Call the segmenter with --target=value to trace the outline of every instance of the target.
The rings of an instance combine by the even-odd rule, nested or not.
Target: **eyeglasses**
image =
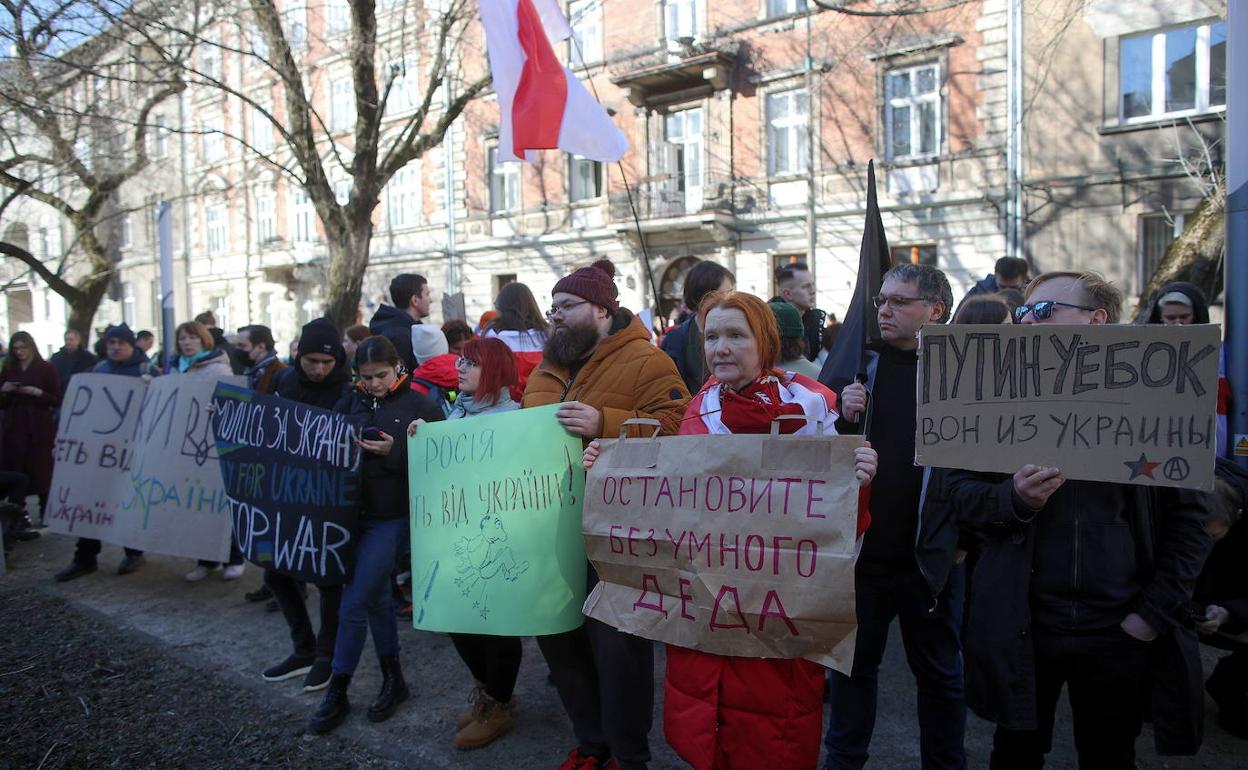
[[[920,302],[927,303],[933,301],[924,297],[909,297],[898,295],[878,295],[873,298],[874,305],[877,309],[882,307],[886,304],[895,311],[906,307],[915,302]]]
[[[1014,311],[1014,323],[1021,323],[1028,313],[1033,313],[1036,320],[1040,321],[1047,320],[1052,317],[1055,307],[1067,307],[1091,312],[1097,310],[1095,308],[1056,301],[1045,300],[1029,305],[1020,305]]]
[[[474,366],[479,366],[479,363],[463,356],[459,356],[456,361],[456,370],[465,371]]]
[[[545,314],[548,319],[551,319],[557,315],[565,314],[572,309],[581,305],[588,304],[590,303],[586,300],[582,300],[582,301],[567,303],[563,305],[553,305]]]

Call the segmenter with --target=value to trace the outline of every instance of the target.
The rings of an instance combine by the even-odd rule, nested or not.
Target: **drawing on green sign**
[[[478,534],[471,537],[465,537],[454,547],[459,563],[458,570],[459,576],[454,581],[465,597],[473,598],[472,607],[480,612],[482,619],[489,617],[488,591],[491,581],[500,578],[508,582],[514,582],[529,569],[528,561],[517,561],[512,548],[506,545],[507,533],[501,518],[487,514],[481,518]]]

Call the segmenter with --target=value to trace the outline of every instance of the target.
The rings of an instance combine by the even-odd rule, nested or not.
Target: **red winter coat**
[[[696,770],[806,770],[817,766],[822,728],[825,668],[806,659],[768,659],[715,655],[668,644],[663,721],[666,740],[676,753]],[[707,390],[719,386],[712,377],[688,406],[680,434],[708,434],[704,420],[698,419]],[[830,412],[835,410],[835,394],[803,375],[785,375],[784,387],[822,395]],[[866,489],[860,497],[858,532],[859,536],[869,523]]]

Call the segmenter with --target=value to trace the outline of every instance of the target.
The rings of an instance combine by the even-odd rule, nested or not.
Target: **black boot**
[[[377,698],[368,710],[367,714],[369,721],[380,722],[389,719],[395,712],[398,706],[411,696],[402,674],[398,655],[382,656],[379,660],[383,678],[382,687]]]
[[[313,733],[320,734],[328,733],[338,727],[350,712],[350,706],[347,693],[351,681],[352,675],[335,673],[330,678],[329,686],[321,704],[308,723],[308,731]]]

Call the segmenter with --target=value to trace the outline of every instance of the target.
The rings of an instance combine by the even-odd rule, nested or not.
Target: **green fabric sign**
[[[584,481],[581,439],[566,432],[555,419],[556,405],[422,425],[409,442],[413,625],[421,630],[519,636],[561,633],[581,625],[587,570],[581,523]]]

